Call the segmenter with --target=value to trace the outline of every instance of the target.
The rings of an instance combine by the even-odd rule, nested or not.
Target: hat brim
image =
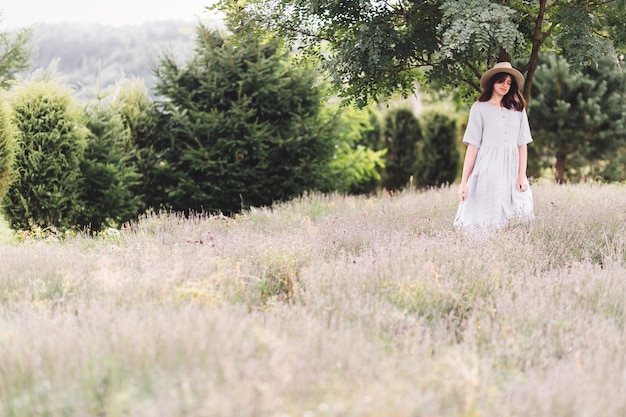
[[[521,72],[513,68],[493,68],[486,71],[481,77],[480,82],[481,88],[485,88],[490,78],[494,75],[498,73],[507,73],[511,75],[515,78],[519,90],[521,91],[524,85],[525,79]]]

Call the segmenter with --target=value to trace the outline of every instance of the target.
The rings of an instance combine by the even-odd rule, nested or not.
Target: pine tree
[[[555,178],[559,183],[568,179],[580,179],[583,174],[580,169],[608,156],[626,142],[626,78],[613,60],[607,58],[600,61],[596,67],[590,67],[581,72],[574,72],[563,58],[552,55],[544,58],[537,71],[529,115],[534,141],[530,158],[535,158],[545,166],[552,167],[555,172]]]
[[[30,61],[31,49],[30,44],[33,37],[33,29],[27,28],[14,31],[0,31],[0,89],[7,88],[15,80],[19,73],[27,69],[30,65]],[[0,23],[2,22],[1,9],[0,11]]]
[[[259,39],[249,34],[238,34],[225,38],[218,33],[199,26],[195,57],[181,68],[172,57],[163,57],[156,71],[159,80],[155,91],[166,99],[157,104],[169,121],[157,143],[152,144],[158,152],[163,151],[165,175],[164,195],[160,197],[162,202],[175,210],[195,210],[233,212],[252,206],[264,206],[299,195],[318,186],[321,171],[325,170],[333,149],[329,135],[319,135],[320,91],[315,86],[315,74],[306,66],[292,66],[276,39]]]

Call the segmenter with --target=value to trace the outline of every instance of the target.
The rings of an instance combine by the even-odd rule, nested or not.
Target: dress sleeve
[[[525,109],[522,112],[521,123],[517,143],[518,147],[529,143],[533,141],[531,134],[527,113]]]
[[[478,102],[475,102],[471,107],[469,114],[468,122],[463,138],[463,142],[480,148],[482,140],[482,135],[483,127],[482,116],[478,107]]]

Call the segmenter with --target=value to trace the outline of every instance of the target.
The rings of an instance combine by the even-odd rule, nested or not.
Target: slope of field
[[[311,196],[270,209],[258,209],[234,218],[198,216],[187,220],[171,213],[147,216],[123,230],[92,238],[81,236],[0,244],[0,415],[29,416],[373,416],[541,416],[560,417],[583,416],[626,416],[626,224],[626,194],[622,185],[534,185],[536,219],[484,236],[471,236],[454,230],[451,225],[457,205],[455,188],[372,198]]]

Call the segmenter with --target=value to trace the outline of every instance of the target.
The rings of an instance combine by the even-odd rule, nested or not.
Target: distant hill
[[[101,90],[116,84],[122,78],[140,78],[150,90],[154,84],[155,79],[151,70],[158,61],[158,57],[171,52],[179,62],[186,62],[192,55],[195,44],[195,28],[198,22],[188,21],[157,21],[136,25],[116,26],[82,24],[78,23],[40,24],[34,26],[35,48],[32,59],[32,70],[55,68],[55,74],[62,77],[63,81],[74,88],[79,98],[90,98],[97,89],[99,76]]]

